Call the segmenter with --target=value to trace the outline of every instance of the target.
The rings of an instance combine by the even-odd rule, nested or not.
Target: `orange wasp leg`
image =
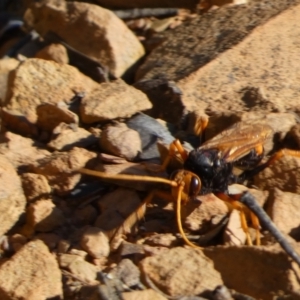
[[[203,138],[205,130],[207,127],[209,122],[207,117],[199,116],[197,116],[195,122],[193,130],[195,135],[200,137],[201,141]]]
[[[252,224],[256,231],[256,244],[260,246],[260,224],[258,219],[255,214],[250,211],[247,207],[237,200],[236,200],[225,194],[221,193],[216,193],[215,195],[222,200],[230,204],[232,208],[238,210],[240,214],[241,222],[242,229],[243,229],[246,235],[247,243],[248,245],[252,245],[252,241],[249,233],[249,229],[246,218],[246,212],[248,212],[249,211]]]
[[[257,204],[254,196],[248,192],[245,192],[239,196],[239,201],[248,207],[258,218],[263,226],[269,230],[269,231],[285,251],[300,267],[300,257],[299,255],[293,248],[290,244],[285,237],[277,228],[265,211]]]
[[[183,230],[182,226],[181,217],[181,210],[182,194],[184,186],[184,184],[179,184],[178,189],[177,187],[177,192],[176,207],[177,205],[176,211],[177,223],[178,229],[182,237],[186,244],[194,248],[200,249],[204,249],[203,248],[198,246],[190,241],[186,236],[186,235]]]
[[[296,157],[300,158],[300,151],[288,149],[281,149],[270,157],[268,161],[266,162],[266,166],[268,166],[272,164],[277,160],[284,156],[289,156]]]
[[[176,156],[176,153],[179,153],[184,162],[186,160],[188,156],[188,152],[184,149],[181,143],[178,139],[176,139],[170,144],[169,148],[169,152],[167,156],[164,160],[162,164],[159,168],[154,170],[150,169],[151,171],[160,172],[165,171],[168,165],[173,157]]]

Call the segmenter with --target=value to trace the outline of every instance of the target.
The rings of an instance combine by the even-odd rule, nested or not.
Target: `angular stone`
[[[164,78],[175,81],[182,92],[182,101],[184,106],[191,111],[196,108],[208,109],[212,111],[225,110],[268,110],[285,111],[295,109],[299,106],[300,93],[297,87],[299,58],[297,54],[300,48],[298,41],[299,30],[297,26],[300,15],[300,1],[296,0],[288,2],[281,0],[277,0],[271,4],[267,1],[250,1],[247,5],[235,6],[226,6],[194,19],[167,33],[167,40],[155,49],[147,58],[145,63],[140,68],[137,75],[137,79],[155,79]]]
[[[101,7],[89,3],[75,2],[60,2],[51,0],[31,5],[30,10],[25,14],[25,19],[29,25],[34,27],[36,31],[43,36],[49,31],[54,32],[72,47],[100,63],[105,67],[116,77],[122,76],[126,70],[136,63],[144,54],[143,47],[137,38],[119,18],[112,12]]]
[[[264,299],[269,300],[273,299],[274,294],[284,293],[290,295],[294,299],[298,299],[300,296],[299,276],[300,272],[299,267],[293,262],[288,257],[279,247],[275,246],[238,247],[236,246],[226,247],[222,246],[208,248],[204,249],[205,255],[212,259],[216,270],[221,273],[225,285],[241,293],[247,294],[257,299]]]
[[[300,194],[300,175],[299,171],[300,165],[300,158],[288,155],[286,155],[275,161],[271,165],[255,176],[254,181],[254,185],[263,190],[269,190],[275,188],[277,188],[283,191]]]
[[[24,246],[10,259],[0,266],[0,298],[4,300],[10,300],[14,299],[18,300],[27,299],[37,300],[42,299],[61,299],[63,293],[62,289],[61,274],[56,260],[42,241],[36,241],[30,242]]]
[[[20,217],[20,216],[24,211],[26,203],[26,199],[22,188],[21,181],[15,169],[11,163],[2,155],[0,155],[0,213],[1,217],[0,228],[0,236],[4,234],[13,227]]]
[[[201,251],[193,249],[187,249],[180,247],[178,247],[152,257],[148,257],[141,261],[140,268],[144,276],[148,276],[151,281],[161,290],[165,293],[171,296],[190,295],[190,296],[202,293],[208,290],[213,290],[218,285],[223,284],[220,274],[214,269],[212,261],[205,256]]]
[[[298,241],[299,241],[300,237],[299,220],[300,202],[300,198],[299,194],[287,192],[283,192],[276,188],[271,191],[269,199],[267,203],[266,211],[271,218],[274,223],[282,233],[288,234]]]
[[[14,166],[16,168],[21,168],[26,169],[30,165],[34,163],[38,160],[43,159],[51,154],[48,150],[44,149],[44,145],[34,140],[27,138],[23,137],[20,135],[15,134],[11,132],[6,132],[0,137],[2,141],[0,144],[0,153],[6,157]]]
[[[28,120],[30,122],[34,124],[37,120],[37,115],[36,110],[38,106],[44,103],[57,104],[61,102],[67,104],[69,104],[75,95],[82,92],[89,93],[93,88],[97,87],[97,83],[79,72],[77,69],[69,65],[65,65],[59,64],[53,61],[49,61],[33,58],[35,59],[28,59],[20,64],[16,70],[10,72],[8,89],[6,97],[6,108],[23,114]]]
[[[55,206],[51,200],[40,200],[36,202],[31,204],[28,206],[26,214],[27,220],[27,226],[29,226],[37,231],[42,232],[49,232],[62,225],[65,219],[61,210]]]
[[[65,151],[69,150],[75,147],[80,147],[84,148],[90,146],[94,144],[98,141],[98,138],[93,134],[83,128],[77,126],[73,124],[69,125],[64,123],[60,123],[53,131],[53,134],[51,140],[47,145],[52,149],[56,150]]]
[[[152,105],[145,94],[131,86],[128,85],[120,79],[107,83],[103,83],[99,85],[100,86],[91,93],[86,95],[81,102],[80,113],[81,118],[84,123],[92,123],[109,120],[117,118],[127,118],[138,112],[145,110],[150,109]]]
[[[36,53],[35,58],[38,58],[46,60],[52,60],[58,63],[64,64],[68,64],[69,60],[66,48],[63,45],[59,44],[50,44],[42,49]]]
[[[23,189],[27,199],[27,201],[34,201],[42,198],[45,197],[47,198],[51,192],[51,189],[45,176],[39,174],[29,173],[23,173],[21,176],[22,183]]]
[[[82,148],[75,147],[71,151],[67,152],[55,152],[50,156],[35,163],[32,167],[32,171],[38,174],[44,175],[48,180],[50,185],[56,192],[60,194],[64,194],[70,192],[80,180],[81,174],[75,172],[84,167],[88,161],[92,160],[96,157],[96,153],[91,152]]]
[[[1,59],[0,62],[0,100],[1,106],[5,105],[4,101],[6,96],[7,87],[8,79],[8,75],[10,71],[14,70],[18,66],[20,62],[17,60],[13,58],[9,58],[7,59]]]

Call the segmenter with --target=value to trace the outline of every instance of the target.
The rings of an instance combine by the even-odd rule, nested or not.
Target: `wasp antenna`
[[[182,237],[186,244],[194,248],[200,249],[202,250],[203,248],[196,245],[189,240],[186,236],[184,232],[182,227],[181,216],[181,197],[183,189],[183,186],[181,185],[179,185],[178,190],[177,199],[176,203],[177,209],[176,213],[178,229]]]
[[[80,173],[94,176],[99,177],[105,179],[115,180],[130,181],[149,182],[166,184],[175,187],[177,186],[177,182],[164,178],[147,176],[134,175],[124,174],[115,174],[117,175],[108,174],[104,172],[98,171],[83,168],[79,170]]]

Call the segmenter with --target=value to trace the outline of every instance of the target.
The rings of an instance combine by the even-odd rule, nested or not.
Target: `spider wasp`
[[[170,201],[176,201],[176,210],[178,229],[186,244],[200,248],[189,240],[182,229],[181,218],[181,205],[186,203],[200,194],[214,193],[219,198],[240,212],[242,227],[246,234],[248,244],[252,244],[248,230],[246,215],[249,215],[253,226],[256,230],[256,244],[260,245],[260,223],[267,227],[286,252],[300,265],[300,258],[277,229],[270,219],[260,206],[256,204],[255,198],[248,192],[238,195],[228,195],[228,185],[235,183],[242,183],[247,179],[252,177],[284,155],[290,155],[300,157],[300,152],[286,149],[281,150],[269,158],[265,163],[261,163],[264,156],[263,144],[273,131],[271,127],[265,124],[238,123],[213,138],[203,143],[200,147],[189,152],[185,150],[179,140],[173,141],[170,146],[168,155],[158,170],[165,170],[173,157],[178,156],[182,160],[183,168],[174,172],[169,179],[157,177],[120,174],[116,175],[111,175],[101,172],[81,168],[80,173],[111,179],[121,180],[157,182],[167,184],[171,187],[171,194],[160,190],[152,190],[136,211],[125,220],[123,226],[131,227],[144,216],[147,203],[151,202],[155,195]],[[244,170],[238,175],[234,174],[234,166]],[[110,236],[114,236],[121,233],[124,228],[118,228]],[[201,127],[202,131],[207,124]],[[196,131],[200,131],[198,126]]]

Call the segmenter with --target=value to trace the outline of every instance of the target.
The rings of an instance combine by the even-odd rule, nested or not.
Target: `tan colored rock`
[[[83,128],[77,126],[71,125],[64,123],[60,123],[53,131],[51,141],[47,145],[51,148],[55,150],[66,151],[71,149],[74,147],[80,147],[84,148],[92,145],[97,143],[98,139],[96,136]]]
[[[75,147],[71,151],[67,152],[55,152],[50,156],[40,160],[35,163],[32,167],[32,171],[38,174],[44,175],[48,180],[50,185],[56,192],[60,194],[64,194],[70,192],[80,180],[81,174],[75,172],[87,165],[85,164],[96,157],[96,153],[91,152],[82,148]]]
[[[94,227],[88,227],[84,232],[82,236],[80,244],[83,249],[87,252],[90,253],[88,254],[94,258],[108,257],[110,250],[109,242],[108,238],[104,232],[100,228]]]
[[[166,41],[152,52],[141,67],[137,75],[138,79],[151,79],[164,78],[175,81],[182,92],[182,103],[189,110],[200,107],[211,111],[224,110],[270,110],[285,111],[297,109],[300,97],[297,87],[299,58],[296,54],[299,50],[297,26],[300,14],[300,1],[287,2],[283,0],[277,0],[276,5],[272,6],[266,1],[250,1],[247,5],[223,7],[208,14],[200,16],[168,33]]]
[[[267,203],[266,211],[273,221],[274,223],[281,232],[288,234],[293,237],[298,241],[300,237],[300,232],[299,228],[300,224],[299,216],[300,206],[300,197],[297,193],[283,192],[276,188],[270,193],[270,197]]]
[[[177,296],[184,295],[186,296],[199,294],[205,291],[214,289],[218,285],[223,284],[220,274],[214,269],[212,261],[205,256],[201,251],[193,249],[187,249],[178,247],[152,257],[148,257],[141,261],[140,266],[141,272],[145,275],[163,292],[171,296]]]
[[[26,237],[20,234],[15,234],[9,237],[9,245],[11,249],[15,252],[19,251],[27,242],[28,241]]]
[[[3,107],[1,109],[2,128],[3,132],[12,130],[13,131],[23,136],[30,136],[34,138],[37,138],[39,134],[37,127],[26,118],[23,114],[18,111],[10,110]]]
[[[36,59],[28,59],[20,64],[18,68],[10,73],[8,90],[6,100],[6,109],[18,112],[28,119],[28,121],[34,124],[37,122],[37,115],[36,110],[38,106],[45,103],[54,104],[62,103],[69,104],[76,93],[82,92],[89,93],[92,89],[97,87],[97,83],[79,72],[76,68],[68,65],[64,65],[53,62],[34,58]]]
[[[76,126],[79,122],[78,116],[74,113],[70,111],[65,103],[52,104],[50,103],[43,103],[36,108],[37,118],[38,118],[37,122],[37,126],[42,129],[44,130],[51,131],[61,123],[63,122],[69,124],[76,124]]]
[[[69,62],[69,60],[66,48],[63,45],[59,44],[50,44],[42,49],[36,53],[35,58],[38,58],[48,60],[52,60],[58,63],[63,64],[68,64]]]
[[[220,219],[228,214],[229,210],[227,206],[223,201],[218,198],[213,194],[208,194],[206,195],[202,195],[197,197],[198,201],[189,201],[187,205],[182,208],[182,219],[185,227],[190,230],[195,231],[199,231],[203,233],[210,230],[211,224],[211,220],[216,217],[220,220]]]
[[[100,141],[100,145],[104,151],[112,154],[118,156],[123,157],[130,161],[135,159],[140,152],[142,152],[142,143],[138,132],[134,130],[129,128],[123,123],[118,123],[117,125],[111,126],[106,127],[102,132]]]
[[[228,223],[225,230],[224,231],[223,236],[224,244],[227,245],[237,245],[235,246],[244,245],[246,242],[246,234],[242,227],[240,214],[237,210],[233,210],[230,215]]]
[[[43,144],[37,142],[31,139],[20,136],[11,132],[5,132],[2,137],[3,143],[0,144],[0,153],[6,157],[14,166],[16,168],[27,168],[30,164],[34,163],[38,160],[45,158],[46,156],[50,156],[50,152],[44,149]]]
[[[27,201],[34,201],[45,197],[48,198],[50,193],[51,193],[51,189],[45,176],[39,174],[29,173],[23,173],[21,176],[22,183],[23,189],[27,199]]]
[[[91,93],[86,95],[81,102],[80,113],[81,118],[84,123],[91,123],[110,120],[112,119],[129,117],[140,111],[150,109],[152,105],[145,94],[129,85],[120,79],[107,83],[101,83],[98,88]]]
[[[124,300],[164,300],[168,299],[166,298],[160,294],[151,289],[145,289],[147,290],[138,291],[126,292],[122,293],[122,296]]]
[[[64,223],[65,219],[61,210],[55,206],[51,200],[40,200],[32,204],[31,203],[27,209],[26,216],[27,221],[26,226],[29,226],[35,230],[41,232],[49,232],[60,226]]]
[[[232,247],[218,246],[204,249],[204,253],[213,261],[215,269],[221,273],[225,285],[241,293],[243,293],[258,299],[264,299],[269,300],[273,299],[274,294],[282,293],[291,295],[292,298],[298,299],[300,296],[299,290],[300,290],[298,278],[299,278],[299,266],[292,262],[279,246],[270,246],[242,247],[230,246]]]
[[[0,155],[0,213],[1,217],[0,228],[0,236],[4,234],[13,227],[20,217],[24,212],[26,203],[26,199],[22,188],[21,181],[13,165],[9,162],[5,156]]]
[[[81,280],[86,282],[89,283],[96,283],[97,272],[99,271],[97,267],[86,261],[81,257],[77,255],[71,254],[61,254],[59,257],[59,263],[61,267],[66,268],[75,276]]]
[[[115,77],[121,77],[125,72],[129,68],[133,65],[144,55],[144,51],[143,47],[136,37],[118,17],[114,13],[99,6],[87,3],[75,2],[60,2],[49,0],[41,3],[32,4],[30,10],[24,15],[28,26],[33,26],[38,33],[45,35],[48,31],[52,31],[58,35],[72,47],[102,64],[103,66],[108,68]]]
[[[6,97],[7,86],[8,82],[8,76],[10,71],[14,70],[18,66],[20,62],[17,60],[13,58],[9,58],[5,59],[1,59],[0,62],[0,102],[2,107],[5,103],[4,101]]]
[[[135,211],[141,202],[139,195],[133,190],[123,188],[119,188],[114,191],[106,194],[101,199],[98,203],[102,214],[96,219],[95,226],[107,231],[111,230],[118,227],[122,225],[127,216]]]
[[[150,236],[145,238],[144,243],[152,246],[156,246],[169,247],[169,248],[173,246],[178,245],[178,240],[173,234],[167,233],[165,234],[160,234],[150,235]]]
[[[0,270],[0,298],[4,300],[20,299],[30,299],[35,300],[55,298],[61,299],[63,293],[62,289],[61,274],[56,260],[42,241],[32,241],[21,248],[12,258],[1,265]]]
[[[269,190],[275,188],[277,188],[283,191],[294,193],[300,193],[300,175],[299,171],[300,165],[300,158],[295,157],[287,155],[277,160],[267,168],[258,174],[254,179],[255,186],[263,190]]]
[[[51,233],[40,233],[35,235],[35,239],[37,239],[43,241],[46,246],[51,250],[54,250],[58,244],[60,240],[60,238],[57,234],[53,233],[49,232]]]

